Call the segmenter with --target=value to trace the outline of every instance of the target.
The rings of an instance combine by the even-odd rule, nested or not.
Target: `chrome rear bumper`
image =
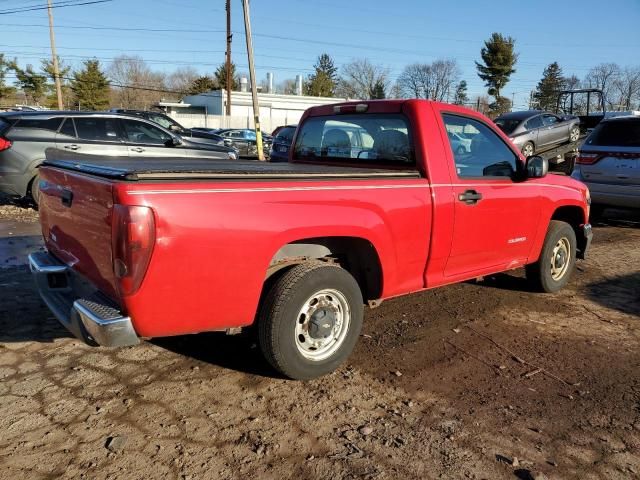
[[[58,320],[75,336],[90,345],[96,345],[113,347],[134,345],[139,343],[139,339],[133,327],[130,317],[125,316],[91,285],[81,279],[64,264],[48,253],[44,252],[35,252],[29,255],[29,264],[38,290],[43,300]]]

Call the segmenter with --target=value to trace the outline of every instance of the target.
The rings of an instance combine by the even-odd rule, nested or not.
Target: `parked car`
[[[41,295],[56,317],[77,336],[92,345],[119,346],[138,344],[140,337],[158,337],[210,331],[233,332],[257,322],[257,337],[265,357],[279,372],[294,379],[309,379],[332,371],[348,357],[360,335],[364,304],[376,306],[384,299],[526,266],[526,274],[534,289],[554,293],[568,284],[578,259],[586,256],[592,236],[588,218],[589,193],[584,184],[566,176],[546,175],[548,164],[540,157],[525,159],[487,117],[464,107],[414,99],[346,103],[313,107],[305,112],[297,129],[290,163],[222,162],[194,161],[159,170],[155,159],[129,160],[107,170],[108,162],[48,162],[40,169],[43,185],[40,215],[46,250],[32,253],[29,262]],[[445,143],[448,131],[472,132],[470,152],[458,153]],[[354,151],[345,144],[356,127],[366,132],[374,141]]]
[[[458,153],[467,153],[470,151],[472,139],[471,137],[467,137],[466,134],[460,132],[448,131],[447,133],[453,150]]]
[[[273,139],[270,154],[270,162],[287,162],[288,160],[289,150],[293,140],[297,125],[289,125],[280,127],[278,132]]]
[[[602,215],[604,207],[615,207],[640,209],[640,116],[606,118],[599,123],[587,138],[579,150],[572,176],[583,182],[589,187],[592,197],[592,213],[596,216]]]
[[[236,149],[212,142],[188,140],[145,119],[104,112],[71,112],[47,111],[43,112],[12,112],[0,114],[0,192],[11,196],[31,198],[36,204],[39,200],[38,177],[38,166],[46,159],[45,150],[52,149],[104,157],[117,156],[142,157],[199,157],[221,159],[237,159]]]
[[[221,145],[232,146],[230,141],[226,141],[224,138],[217,134],[215,130],[204,128],[188,128],[184,127],[171,117],[163,113],[159,112],[140,110],[122,109],[114,108],[109,111],[113,113],[118,113],[140,117],[153,122],[168,130],[178,134],[182,137],[192,139],[203,138],[217,143]]]
[[[512,141],[521,151],[525,157],[529,157],[562,144],[577,141],[580,136],[580,118],[570,115],[560,117],[552,113],[535,110],[521,111],[508,113],[497,117],[494,121],[498,126]]]
[[[217,132],[222,137],[231,141],[233,145],[238,151],[240,156],[249,157],[257,157],[257,139],[255,130],[249,129],[221,129]],[[269,135],[263,132],[262,135],[263,151],[267,156],[270,151],[273,138]]]

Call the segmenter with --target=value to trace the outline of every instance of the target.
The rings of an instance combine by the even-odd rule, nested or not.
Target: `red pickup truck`
[[[588,221],[590,197],[585,185],[566,176],[547,175],[547,162],[538,156],[526,160],[486,117],[461,107],[421,100],[390,100],[338,104],[311,108],[303,115],[292,144],[289,163],[278,163],[117,158],[48,160],[40,169],[40,215],[47,251],[31,254],[30,265],[42,297],[58,319],[77,336],[92,345],[119,346],[136,344],[141,337],[158,337],[212,331],[234,332],[256,323],[260,346],[267,360],[285,376],[306,380],[332,371],[350,354],[361,331],[364,305],[375,306],[385,299],[521,267],[536,289],[553,293],[568,283],[577,259],[585,257],[592,235]]]

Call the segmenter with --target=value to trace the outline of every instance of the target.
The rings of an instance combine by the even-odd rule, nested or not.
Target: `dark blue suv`
[[[271,162],[288,162],[289,149],[290,149],[297,126],[298,125],[287,125],[279,130],[273,141],[271,148],[270,159]]]

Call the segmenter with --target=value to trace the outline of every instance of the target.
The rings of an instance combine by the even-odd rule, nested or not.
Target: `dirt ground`
[[[328,479],[621,479],[640,478],[640,219],[624,216],[596,226],[590,259],[581,262],[570,287],[555,296],[528,292],[520,271],[392,300],[367,313],[363,335],[349,364],[328,377],[305,383],[280,379],[263,361],[251,335],[230,336],[211,334],[154,340],[135,347],[114,350],[87,347],[70,337],[37,298],[24,262],[26,252],[40,246],[36,214],[32,211],[3,205],[0,214],[0,478],[176,479]]]

